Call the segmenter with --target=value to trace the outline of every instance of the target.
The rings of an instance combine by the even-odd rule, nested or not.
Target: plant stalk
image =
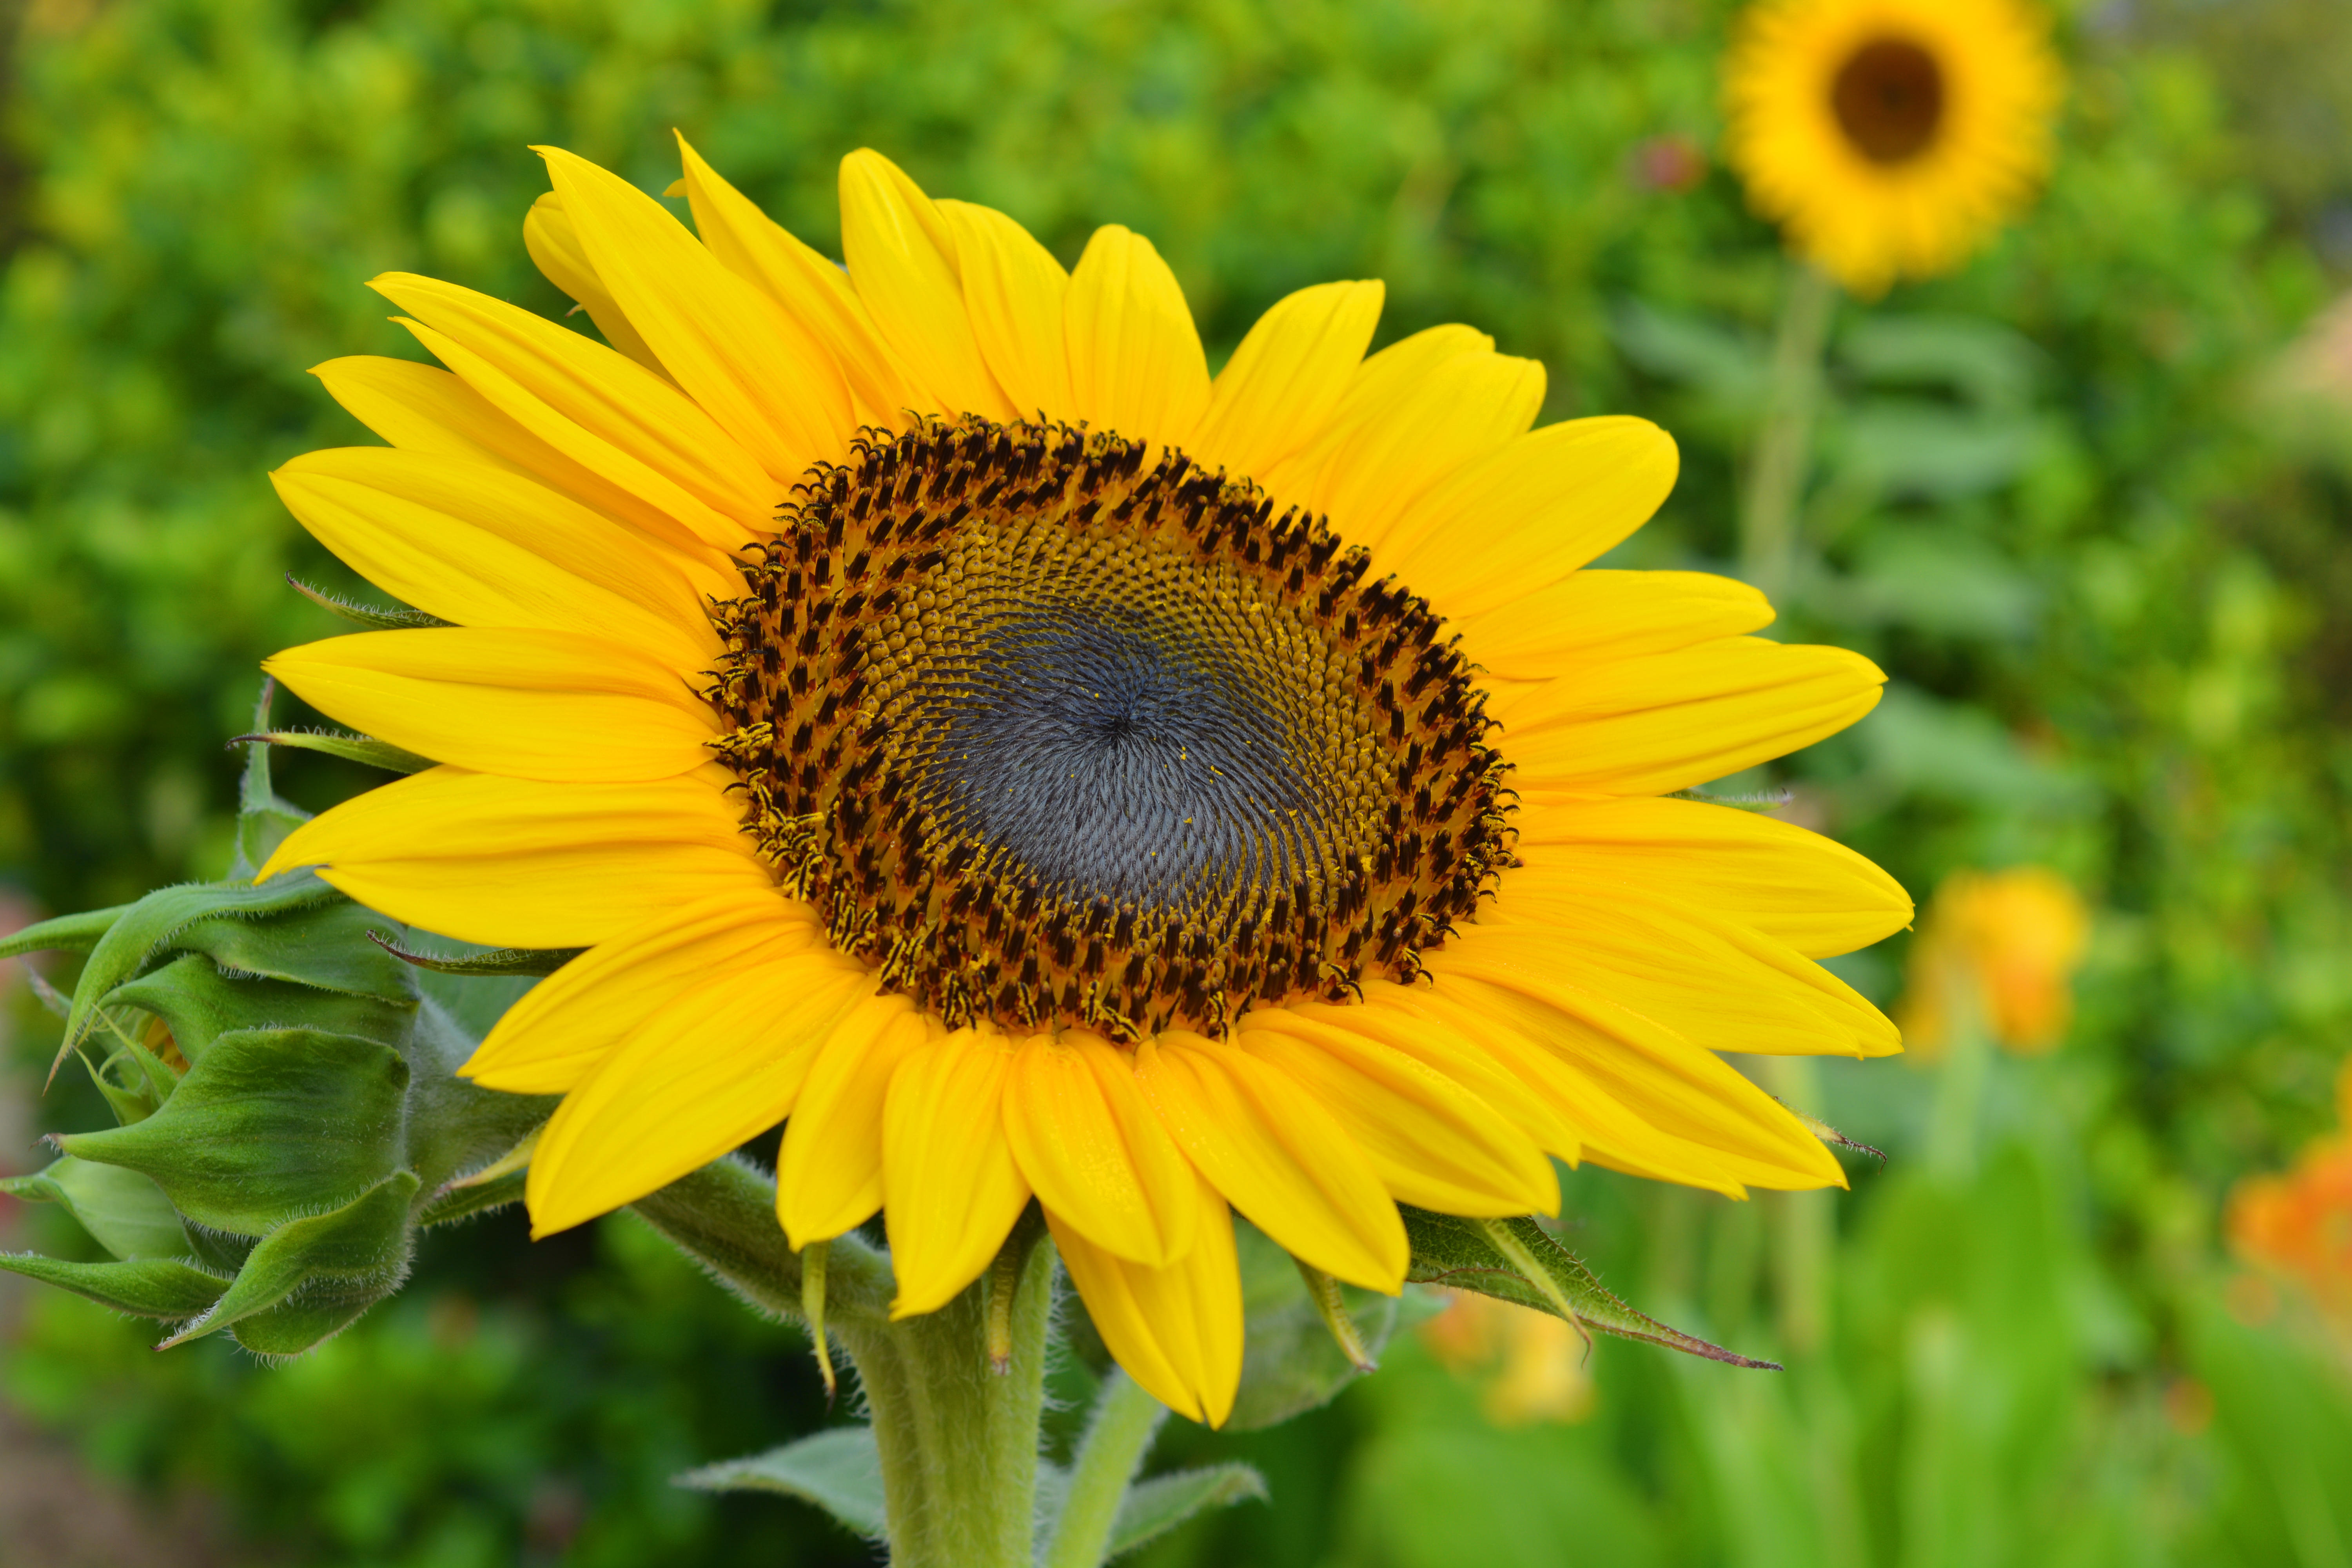
[[[1168,1413],[1165,1406],[1116,1366],[1104,1384],[1071,1472],[1067,1494],[1056,1531],[1044,1559],[1045,1568],[1098,1568],[1106,1555],[1122,1501],[1138,1468]]]
[[[1790,584],[1796,551],[1801,500],[1809,475],[1815,420],[1820,399],[1823,352],[1839,290],[1828,275],[1810,263],[1792,262],[1776,336],[1766,407],[1739,513],[1742,574],[1777,604]]]

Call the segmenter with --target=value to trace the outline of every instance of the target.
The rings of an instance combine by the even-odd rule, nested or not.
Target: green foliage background
[[[2352,1392],[2308,1340],[2221,1311],[2217,1210],[2229,1184],[2319,1131],[2352,1009],[2346,795],[2352,787],[2352,457],[2286,445],[2261,392],[2273,357],[2352,266],[2352,20],[2325,0],[2268,0],[2222,29],[2201,8],[2085,11],[2059,19],[2073,81],[2053,186],[2027,220],[1961,274],[1841,314],[1803,567],[1779,634],[1861,647],[1895,677],[1881,712],[1786,767],[1803,811],[1926,893],[1953,867],[2045,861],[2078,880],[2100,912],[2079,1023],[2058,1057],[1999,1064],[1979,1173],[1956,1188],[1910,1168],[1936,1079],[1896,1062],[1826,1072],[1829,1116],[1895,1157],[1842,1200],[1816,1334],[1773,1269],[1798,1222],[1778,1200],[1740,1207],[1586,1173],[1569,1185],[1581,1250],[1635,1303],[1793,1366],[1779,1380],[1603,1346],[1597,1415],[1577,1426],[1501,1433],[1414,1348],[1329,1410],[1265,1435],[1171,1435],[1170,1455],[1255,1458],[1276,1504],[1198,1523],[1150,1552],[1152,1563],[1423,1564],[2352,1563]],[[52,910],[99,906],[225,863],[234,770],[220,743],[244,727],[259,656],[336,629],[279,579],[344,580],[270,497],[262,473],[301,449],[367,439],[302,372],[340,353],[414,352],[364,279],[422,270],[559,313],[518,241],[541,176],[528,143],[562,143],[658,191],[675,174],[672,126],[805,238],[833,248],[837,158],[876,145],[933,189],[1005,208],[1068,260],[1104,221],[1150,234],[1181,277],[1216,360],[1282,292],[1333,276],[1387,279],[1386,338],[1462,319],[1549,369],[1549,418],[1619,410],[1658,417],[1684,442],[1685,481],[1627,564],[1721,564],[1786,262],[1719,165],[1683,190],[1655,180],[1661,145],[1715,148],[1721,0],[1060,0],[756,4],[750,0],[37,0],[10,8],[0,268],[0,877]],[[752,1325],[625,1225],[528,1254],[510,1223],[431,1249],[413,1292],[294,1369],[259,1370],[209,1342],[154,1362],[126,1326],[64,1299],[37,1300],[0,1369],[9,1399],[142,1485],[211,1489],[259,1552],[317,1563],[856,1562],[863,1549],[797,1505],[670,1493],[667,1472],[774,1441],[819,1419],[813,1375],[787,1334]],[[287,765],[289,794],[323,806],[370,778],[309,757]],[[1900,941],[1845,965],[1882,1002],[1898,986]]]

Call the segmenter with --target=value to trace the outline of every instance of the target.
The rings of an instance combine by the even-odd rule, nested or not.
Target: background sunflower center
[[[1832,104],[1841,128],[1854,147],[1873,162],[1890,164],[1907,162],[1924,153],[1934,142],[1945,112],[1946,87],[1942,67],[1930,50],[1907,38],[1880,37],[1864,44],[1839,70],[1832,84]]]

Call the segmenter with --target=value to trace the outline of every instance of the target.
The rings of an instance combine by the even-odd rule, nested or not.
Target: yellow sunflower
[[[1783,225],[1794,247],[1860,296],[1876,296],[1899,277],[1928,277],[1952,268],[2026,203],[2047,171],[2060,72],[2038,16],[2021,0],[1760,0],[1746,13],[1727,63],[1725,88],[1730,123],[1729,155],[1759,213]]]
[[[1772,613],[1751,588],[1704,574],[1579,570],[1647,519],[1676,475],[1674,444],[1640,419],[1589,418],[1533,429],[1545,374],[1465,326],[1433,328],[1366,357],[1383,293],[1373,281],[1314,286],[1276,303],[1213,378],[1178,282],[1148,240],[1106,226],[1070,272],[1009,217],[925,194],[874,152],[843,163],[844,269],[786,233],[686,149],[684,188],[699,237],[630,184],[559,150],[526,241],[613,346],[477,292],[407,274],[374,281],[443,368],[375,357],[318,367],[332,395],[392,445],[307,454],[274,476],[294,514],[357,571],[448,626],[364,632],[281,652],[267,668],[323,711],[441,764],[331,810],[291,837],[262,874],[304,866],[386,914],[477,943],[588,950],[522,998],[464,1069],[483,1086],[564,1098],[536,1147],[527,1193],[536,1233],[558,1231],[637,1199],[782,1121],[779,1221],[798,1247],[884,1215],[903,1315],[937,1310],[982,1273],[1034,1197],[1108,1346],[1171,1408],[1215,1423],[1233,1401],[1243,1343],[1232,1209],[1317,1269],[1392,1293],[1409,1264],[1397,1202],[1479,1217],[1556,1210],[1555,1155],[1728,1192],[1838,1184],[1839,1167],[1803,1124],[1713,1052],[1894,1052],[1894,1027],[1811,959],[1876,941],[1909,918],[1903,891],[1864,858],[1784,823],[1664,795],[1807,745],[1870,710],[1883,677],[1854,654],[1753,638]]]

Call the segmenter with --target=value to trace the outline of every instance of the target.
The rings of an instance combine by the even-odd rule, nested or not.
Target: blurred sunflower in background
[[[1926,910],[1909,953],[1906,982],[1897,1013],[1915,1061],[1934,1060],[1948,1047],[1957,1030],[1980,1028],[2004,1048],[2020,1055],[2042,1055],[2062,1044],[2074,1016],[2073,980],[2088,950],[2093,918],[2081,895],[2066,879],[2048,868],[2027,866],[1990,872],[1960,870],[1945,879]]]
[[[2030,199],[2048,169],[2062,76],[2040,16],[2021,0],[1763,0],[1745,13],[1725,67],[1729,157],[1759,213],[1783,226],[1792,247],[1859,297],[1876,297],[1899,278],[1925,278],[1953,268]]]
[[[391,446],[310,453],[274,476],[288,506],[332,551],[429,621],[289,649],[268,668],[324,712],[439,764],[339,806],[294,833],[262,874],[304,866],[385,914],[471,942],[583,950],[508,1013],[465,1070],[488,1088],[564,1097],[532,1154],[527,1202],[541,1236],[626,1205],[782,1122],[778,1217],[797,1247],[885,1215],[902,1315],[939,1309],[985,1270],[1034,1197],[1108,1348],[1161,1401],[1213,1423],[1230,1409],[1243,1353],[1233,1208],[1316,1270],[1393,1293],[1409,1266],[1398,1203],[1476,1217],[1556,1210],[1555,1155],[1728,1193],[1841,1184],[1839,1166],[1808,1127],[1714,1052],[1892,1053],[1895,1029],[1813,960],[1877,941],[1909,920],[1904,891],[1863,857],[1782,822],[1667,795],[1806,746],[1870,710],[1883,677],[1857,655],[1755,638],[1773,612],[1753,588],[1705,574],[1580,570],[1648,519],[1675,479],[1675,445],[1643,420],[1593,417],[1533,429],[1545,374],[1465,326],[1435,327],[1369,356],[1381,286],[1331,282],[1280,300],[1213,378],[1177,279],[1146,239],[1102,228],[1070,271],[1003,214],[931,197],[870,151],[842,165],[845,268],[783,231],[688,149],[682,186],[698,234],[625,181],[557,150],[526,243],[611,346],[469,289],[405,274],[375,280],[442,368],[370,357],[319,366],[328,390]]]

